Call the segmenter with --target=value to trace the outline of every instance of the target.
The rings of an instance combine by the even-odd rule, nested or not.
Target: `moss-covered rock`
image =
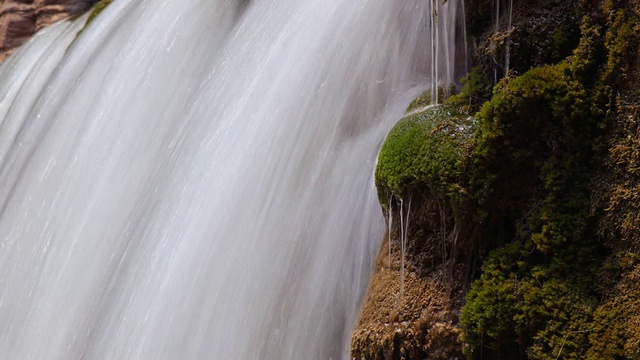
[[[480,66],[468,75],[465,87],[444,106],[405,118],[392,130],[380,154],[376,178],[381,203],[385,209],[397,209],[397,200],[413,197],[408,235],[407,261],[412,273],[447,284],[447,275],[459,289],[468,288],[463,307],[460,293],[438,293],[461,317],[451,316],[451,325],[462,332],[468,358],[518,359],[636,359],[640,354],[640,214],[640,150],[640,121],[640,0],[605,2],[533,0],[515,3],[511,42],[512,68],[516,69],[499,82],[491,95],[481,95],[485,83],[494,76],[492,67]],[[376,348],[388,346],[398,350],[422,348],[412,332],[406,338],[394,338]],[[469,3],[480,11],[490,11],[493,1],[474,0]],[[451,108],[473,111],[488,98],[472,121]],[[486,19],[470,19],[470,23],[490,34]],[[391,233],[396,239],[400,233],[396,224]],[[436,352],[419,352],[418,359]],[[424,345],[433,338],[427,334]]]
[[[640,1],[635,0],[627,2],[605,1],[604,7],[610,15],[606,41],[608,52],[605,74],[607,79],[616,89],[612,98],[615,110],[610,113],[609,131],[607,141],[607,156],[603,158],[603,166],[593,186],[601,215],[598,232],[612,254],[598,275],[598,284],[603,290],[603,301],[595,312],[594,329],[590,335],[591,343],[588,359],[640,359],[640,260],[640,133],[639,118],[640,110]]]
[[[593,313],[598,302],[597,289],[593,281],[605,257],[594,230],[596,222],[592,212],[590,184],[605,120],[607,86],[601,86],[597,72],[586,78],[583,73],[585,68],[598,68],[598,57],[592,54],[599,49],[600,42],[595,42],[590,28],[586,28],[580,53],[556,65],[534,68],[521,76],[504,78],[495,89],[492,98],[477,115],[478,125],[470,190],[484,223],[479,246],[486,250],[494,249],[484,261],[480,277],[472,284],[461,317],[469,356],[476,357],[483,350],[485,355],[510,358],[549,359],[559,358],[580,359],[586,356]]]
[[[476,141],[472,179],[473,192],[480,206],[487,212],[497,216],[519,209],[526,209],[532,197],[547,196],[540,193],[561,195],[574,192],[576,181],[584,184],[589,175],[589,168],[592,158],[594,141],[599,135],[599,128],[602,117],[592,107],[594,101],[590,92],[572,73],[571,63],[563,63],[559,65],[536,68],[519,77],[505,79],[494,89],[494,96],[477,115],[479,123]]]
[[[466,76],[461,79],[462,86],[459,93],[452,96],[447,100],[447,104],[448,104],[461,109],[466,113],[474,113],[478,111],[484,103],[491,98],[492,87],[487,76],[479,66],[475,66]]]
[[[399,121],[389,134],[382,147],[378,159],[375,180],[381,203],[386,206],[391,197],[399,199],[408,197],[413,189],[423,186],[428,187],[440,197],[450,199],[455,203],[459,203],[464,193],[461,181],[461,172],[471,136],[474,130],[474,121],[469,117],[448,106],[433,106],[422,112],[408,116]]]
[[[469,161],[470,139],[475,130],[475,121],[452,106],[431,106],[420,112],[408,115],[392,129],[381,149],[376,170],[376,182],[381,203],[386,211],[393,212],[393,223],[390,236],[393,242],[381,250],[378,266],[358,325],[353,335],[352,357],[358,359],[448,359],[462,356],[457,308],[461,306],[465,275],[464,256],[458,249],[469,242],[459,243],[458,238],[471,238],[460,225],[461,219],[456,220],[456,213],[460,213],[465,200],[465,179],[462,175]],[[410,212],[410,222],[400,226],[400,211]],[[406,232],[405,252],[401,253],[400,235]],[[399,282],[399,274],[404,272],[404,286]]]
[[[544,265],[525,257],[526,250],[519,241],[493,251],[484,262],[480,278],[475,281],[466,298],[466,303],[462,310],[461,319],[467,355],[472,358],[482,358],[481,354],[488,358],[567,359],[584,359],[589,346],[589,336],[593,328],[592,319],[597,300],[592,291],[579,282],[574,282],[568,277],[560,276]]]

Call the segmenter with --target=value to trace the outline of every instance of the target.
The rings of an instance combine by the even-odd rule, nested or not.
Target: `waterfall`
[[[0,359],[347,359],[350,335],[385,228],[372,179],[377,152],[386,134],[411,99],[431,84],[452,79],[451,61],[456,18],[461,16],[456,0],[437,5],[448,18],[439,22],[438,38],[433,38],[433,2],[418,0],[251,0],[115,0],[79,36],[85,17],[46,28],[0,67],[0,325]]]

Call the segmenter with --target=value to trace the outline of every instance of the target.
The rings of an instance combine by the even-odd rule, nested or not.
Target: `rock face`
[[[580,0],[552,0],[518,1],[513,2],[512,16],[509,17],[508,2],[501,1],[500,11],[501,15],[496,23],[495,16],[495,1],[477,0],[469,0],[468,22],[467,26],[474,59],[486,73],[495,75],[494,82],[503,77],[507,68],[517,74],[522,74],[533,67],[557,63],[570,55],[577,45],[580,38],[580,14],[576,11],[580,6]]]
[[[392,251],[388,252],[388,241],[383,246],[378,258],[376,270],[363,306],[359,322],[353,334],[351,358],[359,360],[391,360],[412,359],[435,360],[463,359],[456,307],[461,308],[462,292],[460,286],[451,289],[443,279],[441,271],[435,270],[430,273],[424,273],[414,259],[408,258],[404,270],[405,276],[402,285],[400,277],[401,269],[401,252],[394,243],[391,247]],[[453,282],[458,285],[462,283],[465,274],[461,271],[455,271]]]
[[[377,160],[376,182],[383,211],[390,217],[392,246],[385,242],[352,341],[352,358],[362,360],[459,359],[640,359],[640,95],[640,0],[619,1],[535,0],[520,1],[490,0],[468,0],[467,34],[472,43],[473,67],[460,92],[444,104],[470,107],[476,129],[465,146],[445,146],[447,137],[437,137],[445,126],[417,127],[402,119],[388,137]],[[495,19],[495,5],[513,4],[512,17]],[[486,83],[496,84],[492,95],[485,97]],[[396,225],[409,218],[407,203],[411,204],[409,225],[402,227]],[[454,148],[470,150],[456,158]],[[472,106],[476,98],[485,104],[479,109]],[[384,150],[390,139],[395,145]]]
[[[55,22],[87,10],[98,0],[3,0],[0,4],[0,64],[18,47],[28,40],[34,33],[47,26]]]
[[[443,360],[463,358],[458,309],[462,308],[466,273],[470,251],[457,251],[469,247],[470,233],[456,224],[455,219],[464,220],[460,211],[464,203],[461,184],[462,172],[467,168],[466,153],[474,127],[472,118],[444,105],[430,108],[406,116],[391,131],[381,149],[376,170],[376,184],[383,207],[392,218],[389,241],[382,247],[373,278],[352,338],[352,358],[359,360]]]

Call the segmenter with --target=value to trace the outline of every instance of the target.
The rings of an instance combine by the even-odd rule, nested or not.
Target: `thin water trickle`
[[[408,204],[406,208],[406,216],[405,213],[405,208],[403,199],[400,199],[400,207],[399,211],[400,217],[400,223],[401,237],[400,241],[401,247],[401,257],[400,280],[400,292],[399,296],[401,300],[404,299],[405,275],[405,262],[407,250],[407,246],[409,225],[409,218],[411,206],[411,201],[412,197],[410,194]]]
[[[508,73],[510,69],[510,56],[511,36],[511,32],[513,28],[512,26],[513,6],[513,0],[509,0],[508,22],[507,35],[507,39],[505,53],[505,68],[504,75],[506,76]]]
[[[400,224],[400,243],[401,255],[400,278],[400,286],[399,297],[402,302],[404,295],[404,278],[405,252],[405,237],[404,228],[405,230],[404,223],[404,212],[403,199],[400,199],[399,208]]]
[[[494,34],[497,34],[499,32],[500,12],[500,1],[502,0],[494,0],[495,8],[495,15]],[[498,69],[494,67],[494,78],[493,85],[497,84],[498,80]],[[495,66],[496,64],[497,67],[498,63],[497,53],[493,53],[493,59]],[[497,48],[497,43],[496,46]]]
[[[458,0],[439,5],[439,13],[451,19],[434,24],[432,1],[233,0],[115,0],[74,40],[85,19],[62,23],[43,31],[0,67],[0,240],[0,359],[347,359],[350,336],[385,228],[373,183],[374,160],[385,135],[418,91],[452,78],[442,44],[455,38]]]
[[[388,227],[387,231],[388,235],[388,240],[387,238],[388,246],[388,257],[389,269],[393,268],[392,267],[391,252],[392,233],[393,215],[392,208],[393,210],[392,201],[393,197],[389,195],[388,201],[388,205],[387,209],[388,215],[387,223]]]

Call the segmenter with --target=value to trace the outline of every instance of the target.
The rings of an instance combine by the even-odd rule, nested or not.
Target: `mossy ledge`
[[[580,22],[580,39],[555,44],[553,63],[535,63],[532,68],[516,67],[498,82],[491,93],[486,90],[494,75],[481,66],[473,68],[460,92],[443,105],[406,116],[392,129],[379,154],[376,183],[383,212],[393,211],[391,258],[385,269],[388,245],[383,245],[377,273],[371,288],[380,292],[368,296],[360,323],[354,334],[352,357],[359,359],[451,359],[464,352],[468,359],[637,359],[640,353],[640,285],[640,221],[638,154],[640,91],[640,1],[581,2],[565,25]],[[402,230],[407,234],[405,278],[439,289],[418,295],[404,294],[407,301],[404,315],[387,291],[399,257],[397,245]],[[410,222],[405,231],[399,227],[398,204],[412,198]],[[526,6],[553,5],[555,1],[533,0]],[[513,52],[513,64],[526,64],[528,60]],[[524,12],[513,14],[527,24],[531,18]],[[413,102],[424,107],[426,95]],[[418,317],[418,306],[419,302],[427,304]],[[479,6],[490,1],[471,1]],[[444,338],[448,343],[433,346]],[[387,335],[385,328],[395,329]]]
[[[469,148],[469,142],[474,131],[475,123],[472,118],[449,106],[441,105],[429,107],[423,111],[409,115],[399,121],[390,132],[381,148],[376,169],[375,180],[381,205],[387,206],[390,198],[400,199],[409,197],[413,189],[423,186],[430,188],[438,196],[451,199],[458,204],[464,191],[460,185],[460,177],[465,155]]]

